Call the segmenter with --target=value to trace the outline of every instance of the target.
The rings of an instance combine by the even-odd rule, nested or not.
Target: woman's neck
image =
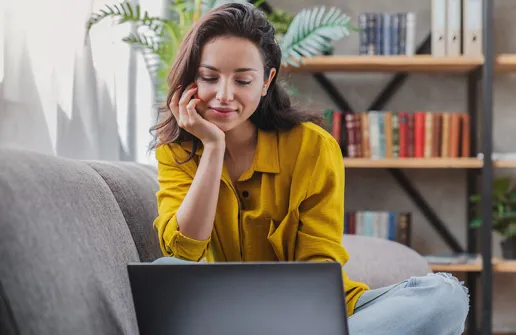
[[[234,158],[240,156],[245,152],[254,151],[257,141],[257,129],[255,125],[249,120],[232,130],[225,133],[226,149],[226,153],[230,158]]]

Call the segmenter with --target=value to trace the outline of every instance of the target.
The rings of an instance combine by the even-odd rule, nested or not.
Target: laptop
[[[339,263],[289,262],[251,263],[203,263],[168,265],[162,265],[146,263],[132,263],[128,265],[128,273],[140,335],[332,335],[349,335],[341,266]]]

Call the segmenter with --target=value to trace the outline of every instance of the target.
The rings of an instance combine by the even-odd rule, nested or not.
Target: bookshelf
[[[388,168],[411,169],[481,169],[483,165],[483,160],[478,158],[391,158],[381,159],[357,158],[344,158],[344,164],[345,168]],[[496,168],[516,168],[516,161],[506,160],[495,160],[492,165]]]
[[[516,273],[516,260],[492,260],[492,220],[490,216],[492,193],[493,169],[498,168],[516,168],[516,161],[492,159],[493,113],[493,81],[495,75],[516,72],[516,54],[495,54],[493,43],[493,0],[484,0],[482,4],[482,56],[446,56],[438,57],[431,55],[431,31],[423,42],[415,49],[415,55],[388,56],[384,55],[326,55],[304,60],[300,66],[286,66],[281,70],[288,73],[310,74],[326,92],[328,96],[341,111],[355,113],[349,103],[325,75],[325,72],[343,73],[374,72],[392,73],[393,77],[389,80],[384,88],[369,105],[366,111],[385,111],[384,107],[402,85],[409,74],[436,74],[463,75],[466,82],[466,109],[472,121],[468,127],[471,140],[471,154],[461,158],[381,158],[377,159],[363,158],[344,158],[344,164],[346,169],[367,168],[384,168],[410,198],[422,214],[435,229],[446,244],[455,252],[480,253],[481,259],[478,263],[470,264],[431,265],[433,271],[462,272],[467,276],[466,283],[470,290],[471,311],[475,311],[478,304],[477,291],[481,295],[482,306],[479,323],[475,312],[469,313],[467,327],[470,334],[492,335],[493,299],[493,273]],[[476,193],[477,179],[481,179],[480,187],[483,200],[483,224],[479,231],[470,228],[468,223],[473,213],[471,204],[465,198],[467,221],[464,227],[467,233],[466,246],[461,246],[448,229],[445,224],[401,169],[465,169],[467,195]],[[475,157],[478,151],[483,152],[484,158]],[[481,278],[482,286],[477,290],[477,282]],[[482,131],[477,139],[480,127]]]
[[[385,56],[378,55],[368,56],[337,56],[330,55],[326,56],[318,56],[307,59],[303,59],[303,63],[298,67],[288,66],[284,68],[284,71],[294,73],[333,72],[395,72],[454,73],[465,73],[473,70],[481,66],[483,62],[483,57],[467,57],[463,56],[451,57],[437,57],[430,55],[421,55],[407,56],[403,55]]]
[[[477,169],[482,167],[482,160],[475,158],[401,158],[379,159],[376,160],[367,158],[344,158],[344,164],[345,168],[389,168],[412,169]]]
[[[432,271],[437,272],[482,272],[482,263],[472,263],[470,264],[432,264],[431,267]],[[512,260],[499,260],[493,259],[492,264],[492,271],[496,273],[516,273],[516,261]]]
[[[516,161],[506,160],[500,160],[496,161],[493,161],[493,163],[494,167],[499,168],[516,168]]]
[[[494,68],[495,66],[495,71],[499,73],[508,73],[516,71],[516,54],[500,54],[495,57],[495,61]]]
[[[458,56],[448,56],[438,57],[430,55],[416,55],[412,56],[400,55],[389,56],[375,55],[369,56],[363,55],[359,56],[349,55],[329,55],[325,56],[316,56],[312,58],[303,59],[302,63],[297,67],[289,65],[282,68],[282,71],[293,73],[341,72],[387,72],[396,73],[401,72],[430,74],[435,73],[467,73],[476,69],[480,69],[484,63],[484,57]],[[516,72],[516,54],[499,54],[494,57],[494,68],[497,73],[505,73]]]

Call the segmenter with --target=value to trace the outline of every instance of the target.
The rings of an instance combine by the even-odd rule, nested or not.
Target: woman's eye
[[[218,80],[218,78],[216,77],[210,77],[200,76],[200,78],[202,81],[209,82],[214,82]],[[248,85],[252,82],[249,80],[250,81],[243,80],[234,80],[240,85]]]

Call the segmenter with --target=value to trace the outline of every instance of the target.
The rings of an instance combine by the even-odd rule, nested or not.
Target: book
[[[450,158],[471,157],[470,120],[469,114],[464,112],[447,112],[418,110],[413,112],[401,111],[376,111],[360,112],[355,114],[336,111],[325,112],[325,120],[330,123],[326,128],[337,140],[341,145],[343,156],[351,158],[368,158],[372,159],[393,158]]]
[[[366,13],[359,13],[358,17],[359,39],[359,55],[415,55],[415,49],[416,14],[412,12],[384,13],[378,12],[368,12]]]
[[[410,247],[412,241],[411,237],[412,229],[412,216],[410,212],[376,211],[367,210],[365,211],[349,211],[345,212],[344,225],[344,234],[351,235],[357,235],[368,236],[386,239],[400,243]]]

